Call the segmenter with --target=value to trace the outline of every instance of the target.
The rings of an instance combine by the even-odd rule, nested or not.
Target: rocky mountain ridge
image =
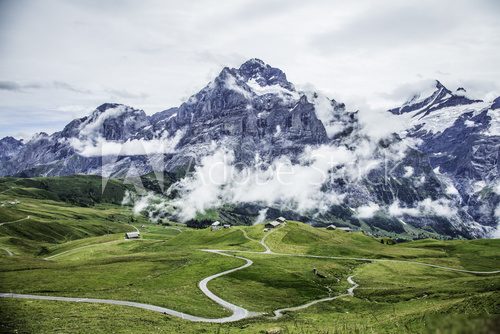
[[[251,59],[237,68],[224,68],[215,79],[181,105],[149,116],[142,111],[124,105],[107,103],[100,106],[90,115],[70,122],[62,131],[49,135],[41,133],[24,143],[8,137],[0,140],[0,175],[43,176],[80,174],[101,174],[105,176],[124,177],[133,169],[135,173],[146,174],[158,168],[171,173],[195,169],[203,159],[222,147],[234,155],[233,163],[255,169],[256,162],[270,169],[277,160],[285,158],[291,166],[314,165],[317,158],[303,158],[310,151],[327,150],[335,160],[344,153],[347,158],[324,170],[331,176],[320,190],[336,198],[320,209],[300,209],[300,203],[287,203],[287,208],[309,218],[312,224],[322,224],[337,218],[342,224],[397,231],[415,228],[452,236],[478,237],[488,235],[498,224],[499,136],[499,100],[485,102],[469,97],[463,88],[453,92],[437,81],[432,90],[413,96],[400,107],[388,111],[407,125],[405,130],[378,141],[370,140],[364,131],[357,112],[348,110],[345,105],[316,92],[299,91],[288,81],[284,72],[257,59]],[[257,203],[259,208],[279,208],[281,201]],[[301,201],[292,197],[291,202]]]

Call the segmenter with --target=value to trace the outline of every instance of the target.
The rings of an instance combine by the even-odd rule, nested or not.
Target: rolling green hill
[[[120,204],[126,191],[132,188],[124,184],[117,180],[107,179],[104,188],[101,176],[83,175],[74,175],[72,176],[55,177],[21,178],[0,178],[0,194],[58,201],[70,203],[80,206],[91,206],[100,203]]]
[[[500,240],[440,240],[428,239],[395,244],[363,233],[318,228],[292,221],[270,232],[265,232],[263,225],[233,227],[216,231],[190,228],[176,224],[165,226],[148,223],[145,218],[133,215],[130,208],[119,205],[129,187],[116,180],[110,180],[105,192],[101,193],[101,179],[90,176],[74,176],[61,178],[0,178],[0,292],[66,297],[110,299],[150,304],[201,317],[215,318],[228,316],[232,313],[211,300],[199,289],[198,284],[204,278],[242,265],[246,262],[238,256],[253,262],[249,267],[215,278],[207,287],[219,297],[260,316],[223,324],[197,323],[158,313],[124,306],[0,298],[0,332],[37,333],[69,332],[74,333],[139,333],[144,332],[173,333],[470,333],[492,333],[499,323],[500,274],[481,274],[448,270],[491,271],[500,269]],[[316,304],[295,312],[286,312],[282,318],[272,319],[273,311],[335,296],[342,297]],[[141,232],[140,240],[124,240],[123,232],[136,230]],[[345,291],[351,286],[346,277],[352,277],[359,286],[350,297]],[[225,255],[210,253],[205,249],[224,250]],[[266,254],[263,243],[271,249]]]
[[[2,247],[12,247],[14,254],[0,256],[0,283],[3,292],[56,296],[121,300],[151,304],[202,317],[223,317],[232,314],[206,297],[198,287],[198,282],[208,276],[243,265],[244,261],[231,255],[237,255],[253,261],[252,266],[214,279],[208,286],[214,294],[261,316],[224,324],[197,323],[158,313],[124,306],[16,299],[0,299],[1,319],[0,331],[8,332],[135,333],[149,332],[162,333],[452,333],[490,333],[499,321],[500,274],[486,275],[452,271],[420,265],[419,263],[442,265],[457,269],[498,271],[500,240],[474,240],[440,241],[431,239],[390,245],[365,234],[315,228],[298,222],[291,222],[271,232],[265,232],[262,225],[229,228],[216,231],[188,228],[180,225],[163,226],[130,220],[128,209],[106,204],[83,208],[49,200],[24,197],[8,212],[17,218],[29,212],[38,220],[13,223],[9,230],[2,230]],[[346,280],[351,275],[359,285],[353,295],[319,303],[299,311],[286,313],[281,319],[271,319],[273,310],[302,304],[330,296],[343,295],[350,285]],[[69,230],[58,230],[57,235],[68,235],[47,240],[51,233],[32,227],[36,224],[49,224]],[[142,239],[125,241],[121,232],[132,229],[130,222],[141,231]],[[229,257],[205,252],[201,249],[224,249]],[[266,254],[260,240],[264,237],[272,252]],[[44,252],[28,247],[32,243],[45,246]],[[378,259],[384,262],[355,260],[358,257]],[[25,244],[15,247],[9,238]],[[31,204],[40,208],[36,215]],[[105,231],[111,225],[117,229]]]
[[[47,253],[51,245],[63,243],[78,239],[125,232],[135,230],[129,223],[138,221],[145,222],[143,217],[133,217],[130,208],[120,206],[127,187],[117,180],[109,180],[103,193],[100,177],[91,176],[70,176],[68,177],[24,179],[20,178],[0,178],[0,246],[15,254],[27,254],[34,255]]]

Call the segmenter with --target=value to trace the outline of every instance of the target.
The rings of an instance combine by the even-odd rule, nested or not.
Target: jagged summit
[[[0,161],[8,159],[17,153],[24,145],[24,144],[23,140],[19,140],[11,136],[8,136],[1,139],[0,140]]]
[[[497,97],[493,102],[493,103],[491,107],[491,109],[496,110],[496,109],[500,109],[500,97]]]
[[[152,161],[169,172],[181,171],[221,148],[233,152],[233,163],[252,166],[255,162],[270,163],[277,160],[310,163],[302,159],[304,151],[321,147],[330,149],[347,148],[346,159],[350,162],[359,157],[350,154],[367,146],[373,156],[362,156],[363,161],[377,160],[386,143],[367,143],[367,131],[359,121],[356,113],[347,112],[345,106],[320,93],[296,90],[283,71],[270,65],[255,57],[234,68],[226,67],[210,83],[179,106],[148,116],[141,110],[118,103],[103,103],[85,117],[73,120],[61,131],[49,135],[41,133],[23,144],[11,138],[0,139],[0,175],[16,175],[37,176],[41,175],[104,174],[116,177],[123,177],[131,166],[143,174],[152,172]],[[498,113],[494,109],[500,107],[500,98],[491,103],[481,103],[468,97],[463,87],[452,91],[436,80],[409,99],[404,105],[391,110],[406,126],[388,145],[398,145],[400,138],[411,138],[419,149],[400,152],[404,171],[400,173],[407,182],[375,189],[361,178],[344,183],[343,178],[334,179],[324,187],[346,194],[346,198],[353,199],[353,207],[375,203],[381,207],[389,205],[392,200],[406,208],[422,206],[427,198],[444,199],[448,203],[468,203],[467,207],[459,209],[460,216],[447,217],[446,221],[423,217],[405,216],[405,223],[416,226],[446,227],[451,234],[457,231],[467,236],[481,236],[496,223],[493,211],[498,201],[491,192],[481,190],[498,179]],[[374,167],[370,172],[370,180],[386,180],[382,168]],[[119,161],[104,162],[103,156],[119,153]],[[145,149],[165,155],[151,157],[144,154]],[[169,147],[159,149],[159,143],[163,143]],[[481,197],[483,192],[490,194],[488,198]]]
[[[16,144],[20,143],[19,144],[23,142],[22,140],[19,140],[11,136],[7,136],[0,139],[0,143]]]
[[[266,67],[271,67],[263,61],[257,58],[252,58],[241,64],[239,68],[238,67],[238,72],[251,74],[256,73],[263,71]]]
[[[435,82],[435,86],[436,90],[440,90],[447,94],[451,94],[452,93],[451,90],[450,90],[446,87],[438,80],[436,78]]]
[[[224,67],[217,77],[199,92],[191,97],[187,102],[190,104],[199,102],[201,100],[205,100],[204,96],[215,94],[222,94],[222,91],[228,90],[232,90],[236,91],[248,99],[253,95],[259,96],[270,93],[278,93],[291,94],[295,95],[296,91],[294,85],[288,81],[285,73],[281,69],[273,67],[257,58],[252,58],[242,64],[237,68]],[[297,100],[300,96],[295,96]]]
[[[114,108],[121,106],[123,106],[123,104],[117,103],[103,103],[95,109],[95,110],[99,112],[103,112],[109,109]]]
[[[174,112],[153,115],[153,119],[165,119],[172,117],[169,124],[175,123],[175,126],[166,125],[171,129],[191,123],[196,120],[209,120],[213,118],[235,116],[241,117],[243,109],[261,110],[266,111],[260,114],[259,119],[271,111],[277,111],[284,107],[290,109],[298,102],[302,94],[296,91],[292,83],[288,82],[284,72],[265,63],[261,60],[254,58],[245,62],[238,68],[224,67],[217,77],[209,83],[200,91],[193,95]]]
[[[465,95],[466,91],[465,88],[461,87],[454,92],[453,92],[442,84],[439,80],[435,80],[432,86],[416,94],[409,99],[400,107],[389,110],[391,113],[396,114],[413,113],[412,117],[422,118],[428,115],[432,112],[441,108],[462,105],[466,105],[478,102],[482,102],[481,100],[471,99]]]
[[[261,60],[256,58],[252,58],[241,65],[237,71],[240,77],[246,82],[253,81],[261,86],[267,86],[278,85],[282,87],[290,90],[294,90],[293,85],[288,81],[285,73],[281,69],[273,67],[265,63]]]

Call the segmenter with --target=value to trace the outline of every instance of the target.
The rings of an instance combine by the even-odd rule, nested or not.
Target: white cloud
[[[292,163],[288,157],[282,156],[267,164],[263,164],[256,158],[257,164],[247,166],[234,166],[235,157],[233,151],[220,147],[203,157],[193,173],[172,187],[181,195],[171,204],[177,208],[180,219],[185,220],[193,218],[197,212],[201,212],[214,207],[218,207],[225,203],[259,203],[267,207],[278,207],[304,213],[311,211],[325,211],[332,205],[344,203],[345,195],[333,189],[325,190],[323,186],[335,179],[342,179],[349,183],[359,182],[373,169],[380,166],[381,160],[375,156],[380,153],[375,143],[365,139],[360,141],[355,150],[329,145],[306,147],[296,163]],[[406,148],[397,143],[387,149],[387,158],[396,160],[402,157],[400,151]],[[361,216],[365,216],[370,208],[361,208]],[[373,212],[379,209],[370,205]]]
[[[264,222],[265,221],[268,209],[269,208],[266,208],[259,210],[259,213],[254,223],[254,225],[260,224]]]
[[[356,208],[356,217],[361,219],[365,219],[372,218],[375,214],[376,212],[380,210],[380,206],[378,204],[374,203],[370,203],[370,204]]]
[[[497,180],[495,184],[493,190],[494,188],[494,192],[498,195],[500,195],[500,180]]]
[[[420,211],[416,208],[401,207],[399,204],[399,201],[395,201],[389,206],[388,211],[391,216],[400,217],[404,215],[416,216],[420,216]]]
[[[408,123],[406,119],[403,118],[388,112],[385,108],[373,108],[368,104],[359,99],[357,102],[351,100],[351,105],[357,106],[359,111],[358,113],[360,122],[363,127],[366,134],[375,140],[381,139],[391,135],[394,133],[400,133],[408,127]]]
[[[259,165],[247,166],[240,170],[233,165],[234,155],[232,151],[220,148],[213,153],[202,158],[200,165],[196,167],[193,175],[178,182],[174,188],[180,192],[180,198],[171,204],[179,209],[180,217],[185,220],[193,218],[197,212],[226,203],[241,203],[254,202],[266,205],[292,209],[302,213],[311,210],[326,210],[331,204],[338,204],[343,201],[344,196],[333,191],[325,192],[321,190],[322,186],[329,178],[328,172],[331,168],[352,162],[355,158],[352,152],[344,148],[339,148],[328,146],[320,146],[315,148],[307,148],[300,157],[300,163],[294,165],[287,157],[280,157],[267,166]]]
[[[454,217],[457,213],[457,209],[449,199],[442,198],[435,200],[429,199],[431,198],[427,198],[421,201],[420,201],[413,207],[401,207],[399,201],[396,201],[391,204],[388,209],[389,214],[396,217],[400,217],[404,215],[415,216],[415,217],[422,216],[439,216],[449,218]]]
[[[137,155],[148,155],[172,153],[182,137],[183,132],[179,130],[170,138],[166,137],[148,140],[142,139],[134,139],[123,142],[115,141],[108,141],[101,137],[91,140],[84,140],[76,138],[72,138],[68,139],[69,143],[77,152],[79,154],[85,157],[115,156],[122,155],[132,156]]]
[[[103,124],[106,120],[111,118],[115,118],[125,113],[132,109],[124,105],[120,105],[113,108],[109,108],[102,112],[98,114],[95,119],[89,118],[86,122],[81,124],[80,129],[80,134],[84,136],[88,136],[92,135],[100,129],[102,129]]]
[[[308,101],[314,104],[315,112],[318,119],[321,120],[325,128],[328,137],[331,138],[335,135],[341,132],[345,129],[345,125],[339,120],[335,119],[335,112],[334,107],[330,98],[323,93],[316,90],[313,85],[304,85],[300,88],[302,88],[308,99]],[[343,110],[342,109],[343,116],[349,118],[348,112]]]
[[[494,214],[497,220],[497,225],[496,229],[492,232],[491,237],[497,239],[499,239],[500,237],[500,205],[499,203],[495,209],[495,210]]]

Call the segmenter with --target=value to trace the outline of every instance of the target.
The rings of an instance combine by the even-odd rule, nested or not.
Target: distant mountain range
[[[25,177],[82,174],[99,174],[112,177],[125,177],[131,170],[142,175],[161,170],[180,178],[202,165],[220,149],[231,154],[231,166],[246,166],[256,173],[272,168],[282,161],[290,166],[311,167],[328,173],[329,177],[318,189],[321,195],[305,190],[291,191],[269,187],[277,196],[250,197],[251,189],[245,189],[243,195],[221,189],[214,190],[218,201],[205,203],[201,208],[227,205],[256,207],[248,214],[255,216],[266,207],[275,210],[287,210],[314,224],[326,224],[334,220],[337,224],[361,228],[374,232],[407,233],[413,236],[426,232],[455,237],[485,237],[497,229],[500,213],[499,153],[500,143],[500,98],[488,102],[469,97],[462,87],[453,92],[437,81],[433,87],[412,97],[402,106],[389,110],[405,127],[403,131],[375,140],[368,136],[357,112],[350,110],[343,104],[316,92],[301,91],[288,81],[284,72],[257,59],[251,59],[237,68],[226,68],[204,88],[181,105],[149,116],[142,111],[121,104],[107,103],[100,106],[88,116],[73,121],[54,134],[39,133],[26,142],[9,137],[0,140],[0,175]],[[185,180],[173,185],[177,192],[172,196],[189,197],[193,192]],[[317,153],[333,158],[333,164],[325,167]],[[184,220],[193,218],[188,215],[171,212]]]

